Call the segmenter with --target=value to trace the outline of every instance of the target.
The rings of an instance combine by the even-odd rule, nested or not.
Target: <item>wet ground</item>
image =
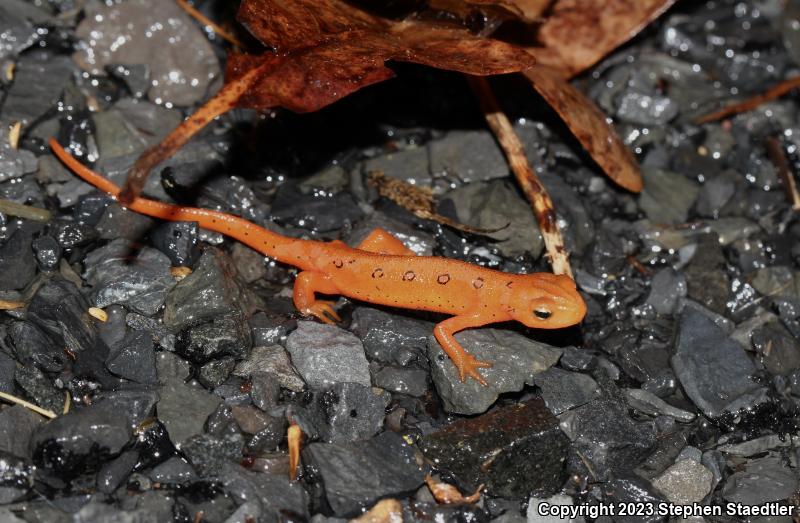
[[[800,33],[795,2],[682,2],[627,46],[575,81],[609,115],[642,164],[645,191],[633,196],[608,181],[546,105],[523,83],[507,77],[493,84],[526,146],[526,153],[554,200],[588,316],[579,327],[549,333],[505,325],[463,332],[456,337],[476,356],[494,362],[485,388],[472,381],[462,384],[431,334],[438,317],[341,300],[336,308],[346,321],[332,327],[300,317],[290,303],[294,270],[192,223],[164,223],[129,212],[74,177],[50,154],[45,141],[54,135],[82,160],[119,183],[143,148],[156,142],[219,85],[225,47],[166,1],[127,0],[109,8],[98,2],[4,0],[0,5],[0,133],[0,199],[49,210],[43,221],[0,214],[0,299],[28,304],[0,315],[0,390],[58,414],[51,420],[20,405],[0,404],[0,521],[319,521],[347,519],[387,497],[401,501],[406,521],[544,521],[535,510],[544,499],[557,504],[641,502],[708,505],[794,502],[798,486],[797,452],[800,388],[800,224],[787,199],[775,150],[794,174],[800,166],[798,104],[792,95],[719,123],[693,125],[694,118],[799,72]],[[403,64],[396,79],[367,89],[315,114],[235,112],[225,115],[156,171],[144,192],[153,198],[229,211],[290,236],[357,243],[377,225],[389,229],[417,252],[456,258],[511,272],[547,271],[541,234],[465,82],[460,76]],[[373,170],[435,190],[441,214],[476,227],[510,226],[488,236],[463,234],[417,217],[378,195],[365,178]],[[486,493],[478,504],[438,505],[422,480],[430,473],[470,494],[482,483]],[[300,425],[305,437],[300,481],[289,482],[286,432],[290,419]],[[7,129],[22,121],[20,147],[9,147]],[[602,517],[602,521],[662,521],[664,516]],[[89,314],[90,306],[105,310],[105,322]],[[180,279],[176,267],[190,267],[192,274]],[[215,2],[198,2],[212,15]]]

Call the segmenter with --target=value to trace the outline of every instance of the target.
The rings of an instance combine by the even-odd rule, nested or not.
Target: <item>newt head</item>
[[[546,273],[537,273],[517,276],[510,285],[511,291],[509,298],[509,311],[513,319],[529,327],[544,329],[556,329],[571,326],[578,323],[584,318],[587,308],[583,299],[577,291],[575,282],[569,276]]]

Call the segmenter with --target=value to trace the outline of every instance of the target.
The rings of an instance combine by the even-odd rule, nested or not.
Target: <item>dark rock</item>
[[[634,409],[646,414],[653,416],[657,416],[662,415],[671,417],[679,421],[686,422],[690,422],[695,418],[695,414],[675,407],[669,404],[654,394],[642,389],[625,389],[624,392],[629,405]]]
[[[653,95],[633,90],[628,90],[617,100],[617,110],[616,114],[620,119],[631,123],[649,126],[651,125],[656,126],[663,125],[673,119],[678,114],[679,108],[675,102],[666,96]]]
[[[98,490],[103,493],[110,494],[114,492],[128,477],[131,473],[139,460],[138,452],[133,450],[127,450],[111,461],[105,464],[98,472],[96,481]]]
[[[428,390],[428,374],[425,370],[419,369],[410,369],[387,366],[377,372],[374,376],[374,382],[376,386],[392,392],[419,397],[424,396]]]
[[[38,165],[37,157],[28,150],[16,148],[12,148],[9,142],[7,132],[0,130],[0,171],[0,182],[21,177],[26,174],[36,172]]]
[[[38,428],[42,424],[43,420],[41,416],[20,405],[17,405],[0,411],[0,451],[9,453],[22,458],[27,458],[29,455],[28,443],[32,435]]]
[[[423,483],[423,471],[417,464],[412,448],[407,445],[399,435],[389,432],[385,432],[369,440],[354,444],[312,443],[303,451],[304,463],[312,481],[319,483],[324,492],[324,496],[335,515],[342,517],[355,515],[361,510],[371,507],[374,502],[383,497],[400,496],[411,493]]]
[[[61,259],[62,251],[61,246],[53,236],[47,235],[43,235],[35,239],[32,244],[32,248],[35,254],[36,260],[40,270],[45,271],[52,271],[56,269]]]
[[[236,405],[231,408],[231,415],[240,429],[247,434],[256,434],[269,426],[275,418],[259,409],[249,405]]]
[[[664,398],[674,393],[677,388],[677,379],[671,369],[665,369],[664,371],[655,376],[654,376],[643,382],[641,388],[646,391],[651,393],[661,398]]]
[[[292,482],[284,475],[267,474],[248,471],[239,466],[226,464],[219,475],[224,489],[232,498],[242,503],[239,508],[231,517],[235,521],[246,521],[250,519],[261,521],[278,521],[290,515],[292,519],[308,520],[308,495],[299,482]]]
[[[161,321],[141,315],[137,313],[128,313],[126,316],[126,322],[127,326],[136,331],[144,331],[148,333],[153,337],[155,342],[159,344],[164,349],[170,351],[175,351],[176,337],[164,325]]]
[[[677,339],[675,343],[675,353],[671,358],[672,367],[688,397],[708,416],[713,418],[721,415],[725,412],[735,412],[743,408],[750,408],[764,400],[765,390],[750,378],[755,374],[755,367],[741,346],[731,338],[707,316],[685,309],[680,318]]]
[[[305,388],[305,384],[292,366],[289,356],[285,350],[279,345],[254,347],[248,358],[240,362],[234,370],[235,375],[243,377],[249,377],[253,374],[259,372],[274,377],[280,386],[294,392],[300,392]]]
[[[585,404],[594,399],[600,392],[597,383],[589,376],[552,367],[535,376],[534,381],[535,385],[540,388],[542,397],[548,409],[555,415],[559,415],[568,410]]]
[[[156,392],[152,390],[140,388],[130,388],[120,387],[113,391],[104,391],[98,392],[95,398],[97,402],[107,402],[109,410],[123,412],[129,418],[132,426],[137,426],[143,423],[147,418],[152,417],[153,409],[157,402],[158,396]]]
[[[12,358],[0,349],[0,392],[11,393],[13,392],[14,384],[13,386],[14,379],[14,375],[16,364]]]
[[[251,375],[250,381],[251,385],[250,395],[255,406],[266,412],[271,412],[277,404],[280,396],[280,386],[278,381],[271,375],[260,372],[256,372]]]
[[[368,439],[381,430],[388,405],[391,399],[390,395],[384,391],[354,383],[338,383],[326,390],[317,392],[315,396],[315,405],[319,431],[321,440],[331,443],[342,443]]]
[[[132,436],[130,419],[125,413],[112,408],[113,404],[109,402],[101,402],[92,406],[73,410],[50,421],[34,433],[30,446],[36,465],[52,475],[67,479],[93,469],[121,451],[129,442]]]
[[[423,438],[421,447],[426,456],[438,465],[436,467],[453,473],[465,490],[472,491],[482,483],[496,496],[514,498],[524,497],[533,492],[539,495],[549,495],[559,490],[565,477],[564,465],[570,441],[558,427],[558,421],[545,406],[543,401],[537,398],[518,404],[500,408],[476,418],[459,420]],[[471,451],[464,452],[465,447]]]
[[[0,450],[0,505],[5,504],[9,504],[21,498],[27,494],[33,486],[35,469],[28,461]]]
[[[573,346],[569,346],[562,349],[563,351],[562,355],[559,361],[560,365],[566,369],[572,371],[586,371],[594,369],[597,365],[597,361],[596,354],[589,350],[577,348]]]
[[[198,241],[199,229],[196,222],[166,222],[158,225],[150,232],[150,241],[153,246],[168,256],[173,266],[192,266],[200,255]]]
[[[209,388],[215,388],[219,386],[227,380],[236,365],[236,360],[232,356],[219,359],[211,360],[202,366],[198,374],[198,379],[200,383]]]
[[[288,425],[285,417],[269,417],[267,424],[260,430],[253,435],[248,444],[248,450],[253,453],[259,454],[277,449],[284,440],[286,436]],[[287,462],[287,473],[288,471],[288,460]]]
[[[309,321],[300,321],[296,330],[287,337],[286,346],[293,364],[310,388],[323,388],[336,383],[345,382],[358,383],[370,387],[371,381],[363,345],[355,335],[338,327]]]
[[[17,366],[14,373],[14,380],[19,386],[33,401],[36,405],[54,412],[59,412],[63,407],[65,397],[63,393],[54,387],[52,381],[37,368],[30,366]]]
[[[733,196],[736,190],[736,181],[740,174],[730,171],[726,171],[704,183],[700,191],[696,204],[696,210],[702,216],[715,218],[719,217],[720,211]]]
[[[368,357],[379,362],[404,366],[413,361],[421,363],[426,362],[427,340],[434,327],[433,323],[386,312],[380,309],[358,306],[354,312],[352,330],[362,341]]]
[[[93,298],[95,305],[102,308],[112,304],[120,304],[144,315],[154,315],[164,303],[168,292],[176,283],[170,272],[170,260],[163,253],[148,247],[138,249],[125,239],[116,239],[105,246],[91,252],[84,260],[85,266],[84,278],[93,286]]]
[[[36,262],[33,251],[31,248],[32,236],[30,231],[20,228],[13,232],[9,238],[0,247],[0,290],[19,290],[25,288],[36,274]]]
[[[154,219],[127,209],[116,203],[112,203],[105,208],[101,217],[95,228],[101,239],[110,240],[114,240],[122,238],[135,242],[141,242],[146,237],[148,232],[154,228],[157,223]]]
[[[331,195],[304,194],[295,184],[287,183],[279,188],[270,213],[277,223],[322,233],[338,230],[363,218],[364,214],[353,197],[349,192],[342,192]]]
[[[156,366],[159,383],[164,384],[171,381],[182,382],[187,381],[192,372],[192,367],[190,363],[171,352],[161,351],[156,356]]]
[[[489,516],[485,510],[479,506],[467,503],[450,505],[442,504],[441,505],[432,500],[428,502],[422,502],[414,500],[408,500],[403,506],[402,517],[404,521],[434,521],[452,523],[462,521],[466,521],[478,523],[489,523]],[[340,521],[330,520],[324,523],[340,523]],[[521,523],[526,520],[520,517]],[[496,519],[496,523],[501,523]]]
[[[108,64],[105,68],[109,75],[123,82],[126,86],[131,95],[135,98],[141,98],[145,96],[149,89],[151,80],[149,66],[146,64],[132,64],[128,65],[116,64]]]
[[[267,314],[263,312],[258,312],[249,319],[254,347],[265,347],[272,346],[284,340],[290,331],[296,329],[296,321],[280,313],[272,314]],[[290,310],[293,310],[293,304],[289,304]]]
[[[2,116],[4,121],[19,121],[26,125],[36,120],[51,108],[55,106],[61,96],[63,91],[71,82],[76,71],[75,65],[68,56],[60,55],[55,55],[47,51],[36,51],[25,54],[16,64],[14,75],[14,81],[5,98],[3,107]]]
[[[650,293],[647,299],[647,303],[651,305],[657,314],[664,315],[673,314],[679,306],[681,299],[686,296],[687,290],[685,278],[681,274],[670,268],[666,268],[657,272],[652,278],[650,288]]]
[[[466,183],[506,177],[510,172],[504,155],[491,133],[485,130],[470,131],[451,131],[441,138],[430,142],[428,146],[430,157],[430,172],[435,176],[447,175]],[[409,172],[407,164],[404,172]]]
[[[159,389],[158,418],[164,425],[169,433],[170,438],[177,448],[181,448],[184,443],[192,437],[203,433],[203,428],[207,419],[217,408],[221,402],[219,398],[200,388],[192,387],[172,378]]]
[[[800,342],[792,336],[780,324],[772,323],[754,330],[752,336],[752,344],[761,357],[762,362],[768,371],[774,375],[788,376],[793,372],[800,368]]]
[[[644,189],[639,198],[639,206],[651,221],[661,224],[680,224],[686,222],[689,211],[693,205],[699,191],[698,185],[681,174],[650,168],[643,168],[642,172],[644,184]]]
[[[84,224],[66,221],[58,221],[55,223],[51,224],[51,233],[62,249],[69,250],[86,245],[98,238],[98,234],[94,227]]]
[[[797,477],[780,456],[771,452],[767,457],[755,459],[744,464],[744,470],[736,472],[729,476],[722,491],[722,495],[727,501],[742,503],[746,505],[759,505],[767,502],[784,500],[792,496],[798,485]]]
[[[433,182],[430,171],[430,161],[428,147],[411,147],[372,158],[364,162],[361,170],[366,174],[376,171],[382,172],[389,177],[399,179],[419,186],[430,187]]]
[[[624,400],[613,393],[604,390],[603,396],[575,409],[569,411],[561,417],[561,426],[573,443],[573,450],[582,457],[570,456],[570,469],[586,473],[586,465],[591,466],[597,478],[606,478],[610,475],[633,469],[647,456],[656,441],[656,432],[652,423],[636,422],[629,417]],[[606,389],[610,386],[601,382],[601,389]]]
[[[480,360],[492,362],[493,367],[479,370],[489,384],[485,386],[472,379],[461,382],[455,366],[432,335],[429,336],[429,349],[428,353],[433,381],[447,411],[460,414],[475,414],[485,412],[501,393],[521,390],[525,384],[534,385],[536,375],[554,365],[562,354],[559,349],[529,339],[522,335],[512,331],[485,328],[465,331],[456,334],[456,338],[465,350]]]
[[[218,477],[220,472],[224,467],[226,463],[237,463],[241,461],[244,447],[243,437],[237,433],[231,433],[218,436],[207,434],[201,434],[195,435],[186,440],[181,447],[181,451],[200,478]]]
[[[248,283],[254,282],[266,277],[268,273],[267,266],[268,258],[263,254],[243,244],[237,242],[232,246],[231,257],[237,269],[237,271],[243,280]]]
[[[124,307],[117,305],[112,305],[104,309],[107,315],[106,321],[102,322],[97,322],[96,326],[98,334],[103,341],[110,347],[115,346],[123,340],[127,334],[126,319],[127,312]]]
[[[218,316],[230,314],[234,311],[247,311],[254,299],[248,290],[238,281],[234,265],[228,256],[218,249],[209,248],[205,250],[193,272],[178,283],[168,295],[164,312],[164,324],[176,333],[187,327],[211,320]]]
[[[602,504],[633,504],[630,506],[657,506],[665,501],[647,482],[635,476],[615,477],[604,483],[602,491],[603,495]],[[613,521],[620,523],[650,523],[664,520],[664,516],[657,513],[646,515],[635,513],[627,516],[615,516]]]
[[[251,346],[250,330],[246,320],[241,312],[235,311],[231,313],[213,317],[210,321],[190,326],[179,333],[176,342],[176,351],[189,360],[200,363],[206,362],[212,359],[228,356],[238,359],[244,358]]]
[[[9,0],[0,7],[0,60],[14,57],[19,53],[34,44],[39,38],[39,34],[35,25],[45,23],[49,18],[46,13],[35,6],[22,0]]]
[[[716,313],[721,314],[725,313],[730,291],[730,285],[726,270],[727,262],[716,234],[711,233],[698,238],[696,251],[691,261],[684,271],[687,286],[688,296]]]
[[[175,456],[170,458],[166,461],[153,468],[148,475],[152,481],[164,484],[183,484],[196,480],[196,474],[190,465],[182,458]]]
[[[120,342],[112,346],[106,362],[107,368],[114,374],[124,379],[143,384],[155,384],[157,381],[155,352],[152,337],[144,331],[130,331]]]
[[[47,372],[59,372],[64,369],[67,364],[67,358],[63,349],[54,344],[35,324],[25,321],[15,321],[8,326],[8,333],[17,361],[25,365],[33,364],[40,369]]]

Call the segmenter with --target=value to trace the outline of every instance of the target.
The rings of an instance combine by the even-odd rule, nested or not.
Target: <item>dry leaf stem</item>
[[[244,46],[238,38],[230,32],[226,30],[212,20],[208,18],[190,4],[185,0],[176,0],[178,5],[191,16],[204,25],[210,27],[213,32],[226,41],[239,48],[244,48]]]
[[[752,110],[765,103],[780,97],[786,94],[796,88],[800,87],[800,76],[796,76],[781,82],[762,93],[740,102],[729,105],[718,110],[695,119],[695,123],[700,124],[717,121],[727,117]]]
[[[544,186],[535,174],[527,160],[522,142],[516,134],[510,121],[500,107],[486,79],[481,77],[469,77],[472,88],[476,94],[485,118],[488,124],[505,153],[510,166],[531,205],[540,227],[549,261],[555,274],[564,274],[573,277],[562,235],[557,223],[556,215],[552,201]]]
[[[784,151],[779,140],[774,137],[768,137],[765,142],[765,147],[772,163],[774,164],[779,174],[783,180],[785,189],[788,197],[795,211],[800,211],[800,197],[795,180],[790,168]]]

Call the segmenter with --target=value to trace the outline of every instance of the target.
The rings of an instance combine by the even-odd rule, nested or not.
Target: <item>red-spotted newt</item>
[[[479,360],[465,351],[454,337],[456,332],[493,323],[514,320],[533,328],[555,329],[574,325],[582,320],[586,312],[586,306],[571,277],[546,273],[510,274],[447,258],[418,256],[398,239],[383,229],[376,229],[354,249],[341,241],[323,242],[285,237],[241,218],[213,210],[178,206],[137,197],[126,207],[139,213],[165,220],[197,222],[201,227],[227,235],[272,258],[300,269],[294,285],[293,301],[299,311],[327,323],[341,320],[329,302],[317,299],[316,294],[340,295],[370,303],[409,309],[438,312],[453,316],[435,325],[434,335],[457,368],[462,382],[469,376],[486,386],[486,381],[477,369],[491,367],[491,363]],[[54,139],[49,142],[57,157],[86,182],[116,198],[121,189],[107,179],[85,167],[65,151]]]

